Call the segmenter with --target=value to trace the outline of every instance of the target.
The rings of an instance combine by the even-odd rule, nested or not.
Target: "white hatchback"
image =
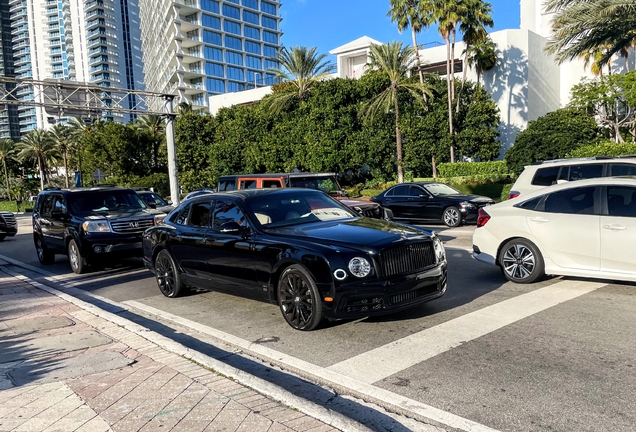
[[[480,261],[500,266],[506,278],[516,283],[531,283],[542,278],[545,274],[636,281],[636,256],[634,250],[636,243],[636,178],[613,178],[609,177],[584,180],[551,186],[480,210],[476,229],[473,236],[473,257]]]

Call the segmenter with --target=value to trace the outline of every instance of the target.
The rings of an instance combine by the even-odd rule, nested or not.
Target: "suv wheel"
[[[49,265],[53,263],[55,259],[55,254],[46,247],[40,236],[35,236],[34,239],[35,246],[38,258],[41,264],[45,265]]]
[[[68,257],[70,265],[74,273],[79,274],[83,273],[85,271],[86,267],[84,260],[82,256],[79,248],[75,240],[71,239],[68,245]]]

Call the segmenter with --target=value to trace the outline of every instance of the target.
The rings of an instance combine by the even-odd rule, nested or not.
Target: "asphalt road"
[[[498,268],[479,263],[470,257],[472,226],[449,229],[437,226],[446,244],[449,261],[449,288],[444,297],[403,313],[377,318],[334,322],[315,332],[296,332],[286,324],[277,307],[251,299],[212,292],[197,292],[178,299],[167,299],[160,295],[152,275],[143,268],[140,260],[129,260],[114,268],[81,276],[73,275],[65,258],[58,255],[56,263],[44,269],[77,287],[108,299],[180,317],[255,344],[263,344],[279,353],[308,362],[327,371],[334,371],[500,431],[633,431],[636,423],[636,362],[636,284],[553,278],[529,286],[507,283]],[[0,254],[40,268],[32,242],[29,218],[19,217],[19,235],[0,244]]]

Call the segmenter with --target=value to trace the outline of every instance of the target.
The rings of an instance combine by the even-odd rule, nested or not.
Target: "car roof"
[[[319,173],[313,172],[301,172],[293,173],[269,173],[249,174],[245,174],[227,175],[219,177],[219,181],[223,179],[237,178],[241,177],[250,178],[259,178],[282,177],[308,177],[331,176],[337,175],[333,172],[323,172]]]
[[[45,190],[39,193],[50,193],[54,192],[73,193],[89,192],[112,191],[132,191],[131,189],[117,186],[100,186],[98,187],[84,187],[68,189],[64,188],[45,188]]]
[[[605,163],[620,161],[631,163],[636,163],[636,155],[623,155],[614,157],[608,156],[599,156],[583,158],[567,158],[542,161],[536,162],[530,165],[525,166],[525,168],[534,169],[547,166],[559,166],[568,165],[573,163],[580,164]]]
[[[260,189],[246,189],[207,193],[193,197],[187,201],[193,201],[208,198],[221,198],[225,197],[232,198],[238,198],[244,201],[245,200],[256,196],[273,195],[281,195],[281,196],[293,194],[297,194],[298,192],[302,192],[306,194],[324,194],[322,191],[305,188],[262,188]]]

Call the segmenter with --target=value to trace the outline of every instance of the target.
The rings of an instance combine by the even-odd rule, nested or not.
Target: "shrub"
[[[513,186],[512,182],[511,184],[508,184],[504,185],[503,189],[502,189],[500,197],[500,201],[504,201],[508,199],[508,195]]]
[[[632,155],[636,154],[636,143],[617,143],[609,141],[604,141],[599,143],[582,146],[574,150],[568,154],[568,157],[583,157],[606,156],[611,156]]]
[[[561,109],[549,113],[529,123],[528,128],[520,133],[516,138],[514,146],[505,153],[505,160],[510,170],[518,175],[522,172],[525,166],[539,161],[563,158],[579,147],[597,142],[600,136],[600,131],[594,119],[582,112],[570,109]]]
[[[113,183],[119,186],[126,187],[145,187],[149,188],[152,187],[155,192],[163,197],[169,196],[170,192],[168,175],[161,173],[156,173],[142,177],[133,175],[109,177],[104,183]]]
[[[16,212],[29,212],[33,210],[33,203],[28,201],[0,201],[0,211],[6,211],[15,213]]]
[[[438,172],[441,177],[476,176],[479,175],[505,175],[510,173],[507,165],[505,161],[475,162],[442,163],[438,165]]]

